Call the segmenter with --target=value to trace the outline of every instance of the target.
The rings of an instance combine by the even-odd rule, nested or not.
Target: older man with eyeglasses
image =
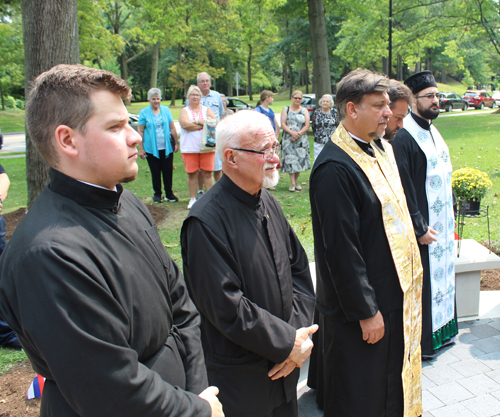
[[[191,210],[182,227],[181,239],[184,270],[189,292],[202,317],[202,338],[209,379],[213,383],[217,382],[220,392],[219,396],[226,416],[265,417],[293,417],[298,415],[296,390],[300,367],[309,356],[312,345],[308,336],[316,331],[317,326],[311,326],[315,297],[306,254],[276,200],[266,189],[277,184],[279,177],[277,170],[279,146],[269,118],[259,113],[250,111],[241,111],[223,119],[217,128],[217,151],[222,161],[224,175]]]
[[[455,262],[453,196],[451,181],[452,167],[448,148],[439,132],[431,123],[439,114],[439,101],[440,95],[432,73],[426,70],[408,77],[405,83],[412,91],[414,99],[411,113],[404,118],[403,127],[391,143],[393,147],[415,232],[419,245],[424,273],[423,278],[422,313],[422,355],[425,360],[434,357],[438,349],[453,342],[458,332],[455,299]]]

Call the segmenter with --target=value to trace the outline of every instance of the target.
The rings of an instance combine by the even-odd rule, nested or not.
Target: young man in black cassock
[[[415,417],[422,414],[420,378],[421,371],[420,352],[420,310],[421,268],[419,255],[403,191],[390,145],[383,140],[378,148],[370,143],[383,136],[391,112],[388,93],[389,79],[369,71],[359,69],[350,73],[339,83],[336,99],[341,123],[315,162],[310,181],[310,193],[317,274],[317,306],[320,313],[324,340],[324,417]]]
[[[439,93],[433,74],[429,71],[423,71],[408,78],[404,83],[413,91],[412,112],[404,118],[403,127],[397,134],[392,143],[421,255],[424,273],[423,277],[422,350],[422,354],[425,359],[433,358],[439,348],[454,342],[458,333],[455,299],[455,262],[456,258],[454,236],[455,225],[453,207],[453,194],[451,184],[452,167],[448,147],[438,131],[431,122],[439,116]]]
[[[125,81],[110,72],[77,65],[59,65],[36,78],[26,104],[26,119],[29,136],[50,167],[50,183],[42,192],[17,228],[1,258],[0,265],[0,314],[16,332],[36,372],[46,378],[41,405],[41,417],[110,416],[154,416],[199,417],[224,416],[214,387],[208,388],[199,331],[199,316],[187,293],[181,272],[163,247],[154,221],[145,205],[119,183],[134,180],[139,169],[136,162],[140,137],[128,124],[128,113],[121,99],[129,96],[130,90]]]
[[[225,118],[217,127],[217,150],[223,162],[224,175],[191,210],[182,228],[181,237],[184,272],[190,294],[202,317],[202,336],[209,381],[220,388],[220,399],[227,417],[297,417],[297,385],[299,368],[310,354],[308,335],[316,330],[317,326],[305,327],[311,324],[314,305],[314,294],[307,257],[293,230],[284,216],[278,203],[266,189],[278,183],[279,175],[276,169],[279,151],[273,128],[267,117],[257,112],[241,111]]]

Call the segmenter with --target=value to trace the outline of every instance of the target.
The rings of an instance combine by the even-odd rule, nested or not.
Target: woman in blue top
[[[165,191],[165,201],[177,202],[178,198],[172,193],[173,153],[178,151],[178,138],[171,112],[168,107],[160,105],[161,97],[161,91],[157,88],[153,88],[148,91],[148,99],[151,105],[140,111],[137,130],[143,139],[142,143],[139,146],[139,155],[142,159],[146,158],[151,172],[152,182],[154,192],[153,201],[158,204],[162,201],[161,182],[162,175]],[[173,143],[171,143],[170,134],[173,138]]]
[[[263,90],[260,95],[260,99],[257,104],[255,110],[265,115],[269,118],[274,129],[276,135],[276,139],[279,140],[279,129],[278,120],[273,110],[268,106],[273,104],[274,99],[273,96],[273,92],[269,90]]]

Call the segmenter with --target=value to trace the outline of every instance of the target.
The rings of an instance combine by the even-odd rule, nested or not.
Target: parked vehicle
[[[450,112],[454,109],[460,109],[464,111],[468,110],[468,102],[462,98],[457,94],[453,92],[442,92],[440,100],[439,99],[440,108]]]
[[[500,93],[499,91],[492,93],[492,97],[495,101],[495,105],[498,107],[500,107]]]
[[[129,117],[129,122],[128,122],[136,131],[137,129],[138,122],[139,116],[140,115],[128,113]]]
[[[309,112],[310,113],[311,113],[315,110],[316,106],[316,95],[314,94],[303,94],[303,99],[301,103],[301,106],[305,107]],[[332,99],[334,103],[334,109],[335,107],[335,99],[336,95],[332,93]]]
[[[461,97],[468,102],[469,107],[474,107],[477,109],[483,109],[484,107],[488,107],[495,108],[495,100],[485,91],[477,91],[469,90]]]
[[[315,110],[316,106],[316,95],[314,94],[303,94],[303,99],[301,103],[301,106],[306,108],[309,112],[310,114]]]
[[[253,109],[254,107],[249,104],[238,98],[230,97],[226,97],[227,101],[227,104],[226,108],[228,108],[236,112],[236,111],[248,109]]]

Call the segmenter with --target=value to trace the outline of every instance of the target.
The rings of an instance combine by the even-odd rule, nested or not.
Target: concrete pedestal
[[[455,266],[456,280],[456,295],[457,313],[458,317],[470,317],[479,315],[479,301],[481,273],[482,269],[495,269],[500,268],[500,257],[495,254],[472,239],[465,239],[461,241],[460,255],[456,260]]]

